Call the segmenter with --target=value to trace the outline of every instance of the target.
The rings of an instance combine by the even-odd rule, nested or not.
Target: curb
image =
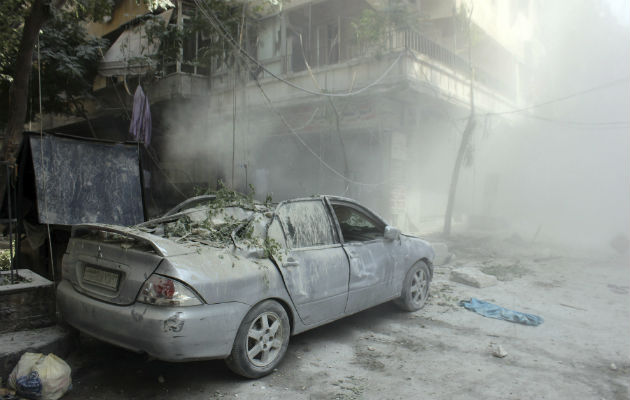
[[[51,327],[0,334],[0,377],[3,382],[7,382],[7,378],[10,373],[21,357],[26,352],[31,352],[47,354],[52,353],[62,358],[66,357],[70,351],[74,348],[77,341],[77,334],[70,329],[56,325]]]

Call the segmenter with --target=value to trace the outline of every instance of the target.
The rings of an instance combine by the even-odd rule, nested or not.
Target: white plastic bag
[[[25,353],[9,376],[9,387],[15,390],[17,379],[34,371],[38,373],[42,388],[40,400],[56,400],[63,396],[71,385],[71,370],[67,363],[55,355],[51,353],[46,356],[39,353]]]
[[[50,352],[44,359],[39,361],[32,370],[39,372],[38,373],[42,383],[42,400],[57,400],[66,393],[71,383],[71,369],[65,361]]]
[[[8,387],[13,390],[17,390],[16,384],[17,378],[28,375],[33,369],[35,365],[44,355],[40,353],[33,353],[25,352],[21,357],[17,364],[14,368],[10,374],[8,378]]]

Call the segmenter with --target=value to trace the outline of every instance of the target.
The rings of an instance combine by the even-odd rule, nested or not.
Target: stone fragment
[[[491,286],[496,285],[498,282],[497,278],[491,275],[486,274],[482,272],[476,268],[470,267],[462,267],[451,271],[450,280],[456,282],[479,288],[483,288]]]
[[[492,355],[495,357],[499,358],[503,358],[507,356],[508,354],[503,348],[501,345],[496,345],[492,347]]]

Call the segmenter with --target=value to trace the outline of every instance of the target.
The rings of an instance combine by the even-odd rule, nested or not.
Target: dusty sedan
[[[94,224],[76,226],[63,259],[62,280],[57,289],[58,306],[64,320],[81,331],[107,342],[163,360],[176,361],[223,358],[232,371],[253,379],[270,373],[283,358],[291,336],[390,300],[409,312],[421,308],[427,299],[432,273],[433,250],[428,243],[418,238],[402,234],[370,210],[347,198],[324,196],[286,201],[273,206],[234,196],[218,196],[177,207],[165,216],[131,228]]]

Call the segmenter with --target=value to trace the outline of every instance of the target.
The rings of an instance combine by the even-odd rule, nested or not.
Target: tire
[[[247,378],[259,378],[269,374],[280,362],[284,356],[288,347],[290,332],[290,323],[286,311],[278,302],[271,300],[266,300],[253,307],[244,318],[238,330],[231,354],[225,361],[228,367],[237,374]]]
[[[403,286],[401,296],[394,302],[402,309],[410,312],[419,310],[424,306],[429,294],[430,278],[429,270],[425,262],[421,261],[417,261],[408,271],[403,282]]]

